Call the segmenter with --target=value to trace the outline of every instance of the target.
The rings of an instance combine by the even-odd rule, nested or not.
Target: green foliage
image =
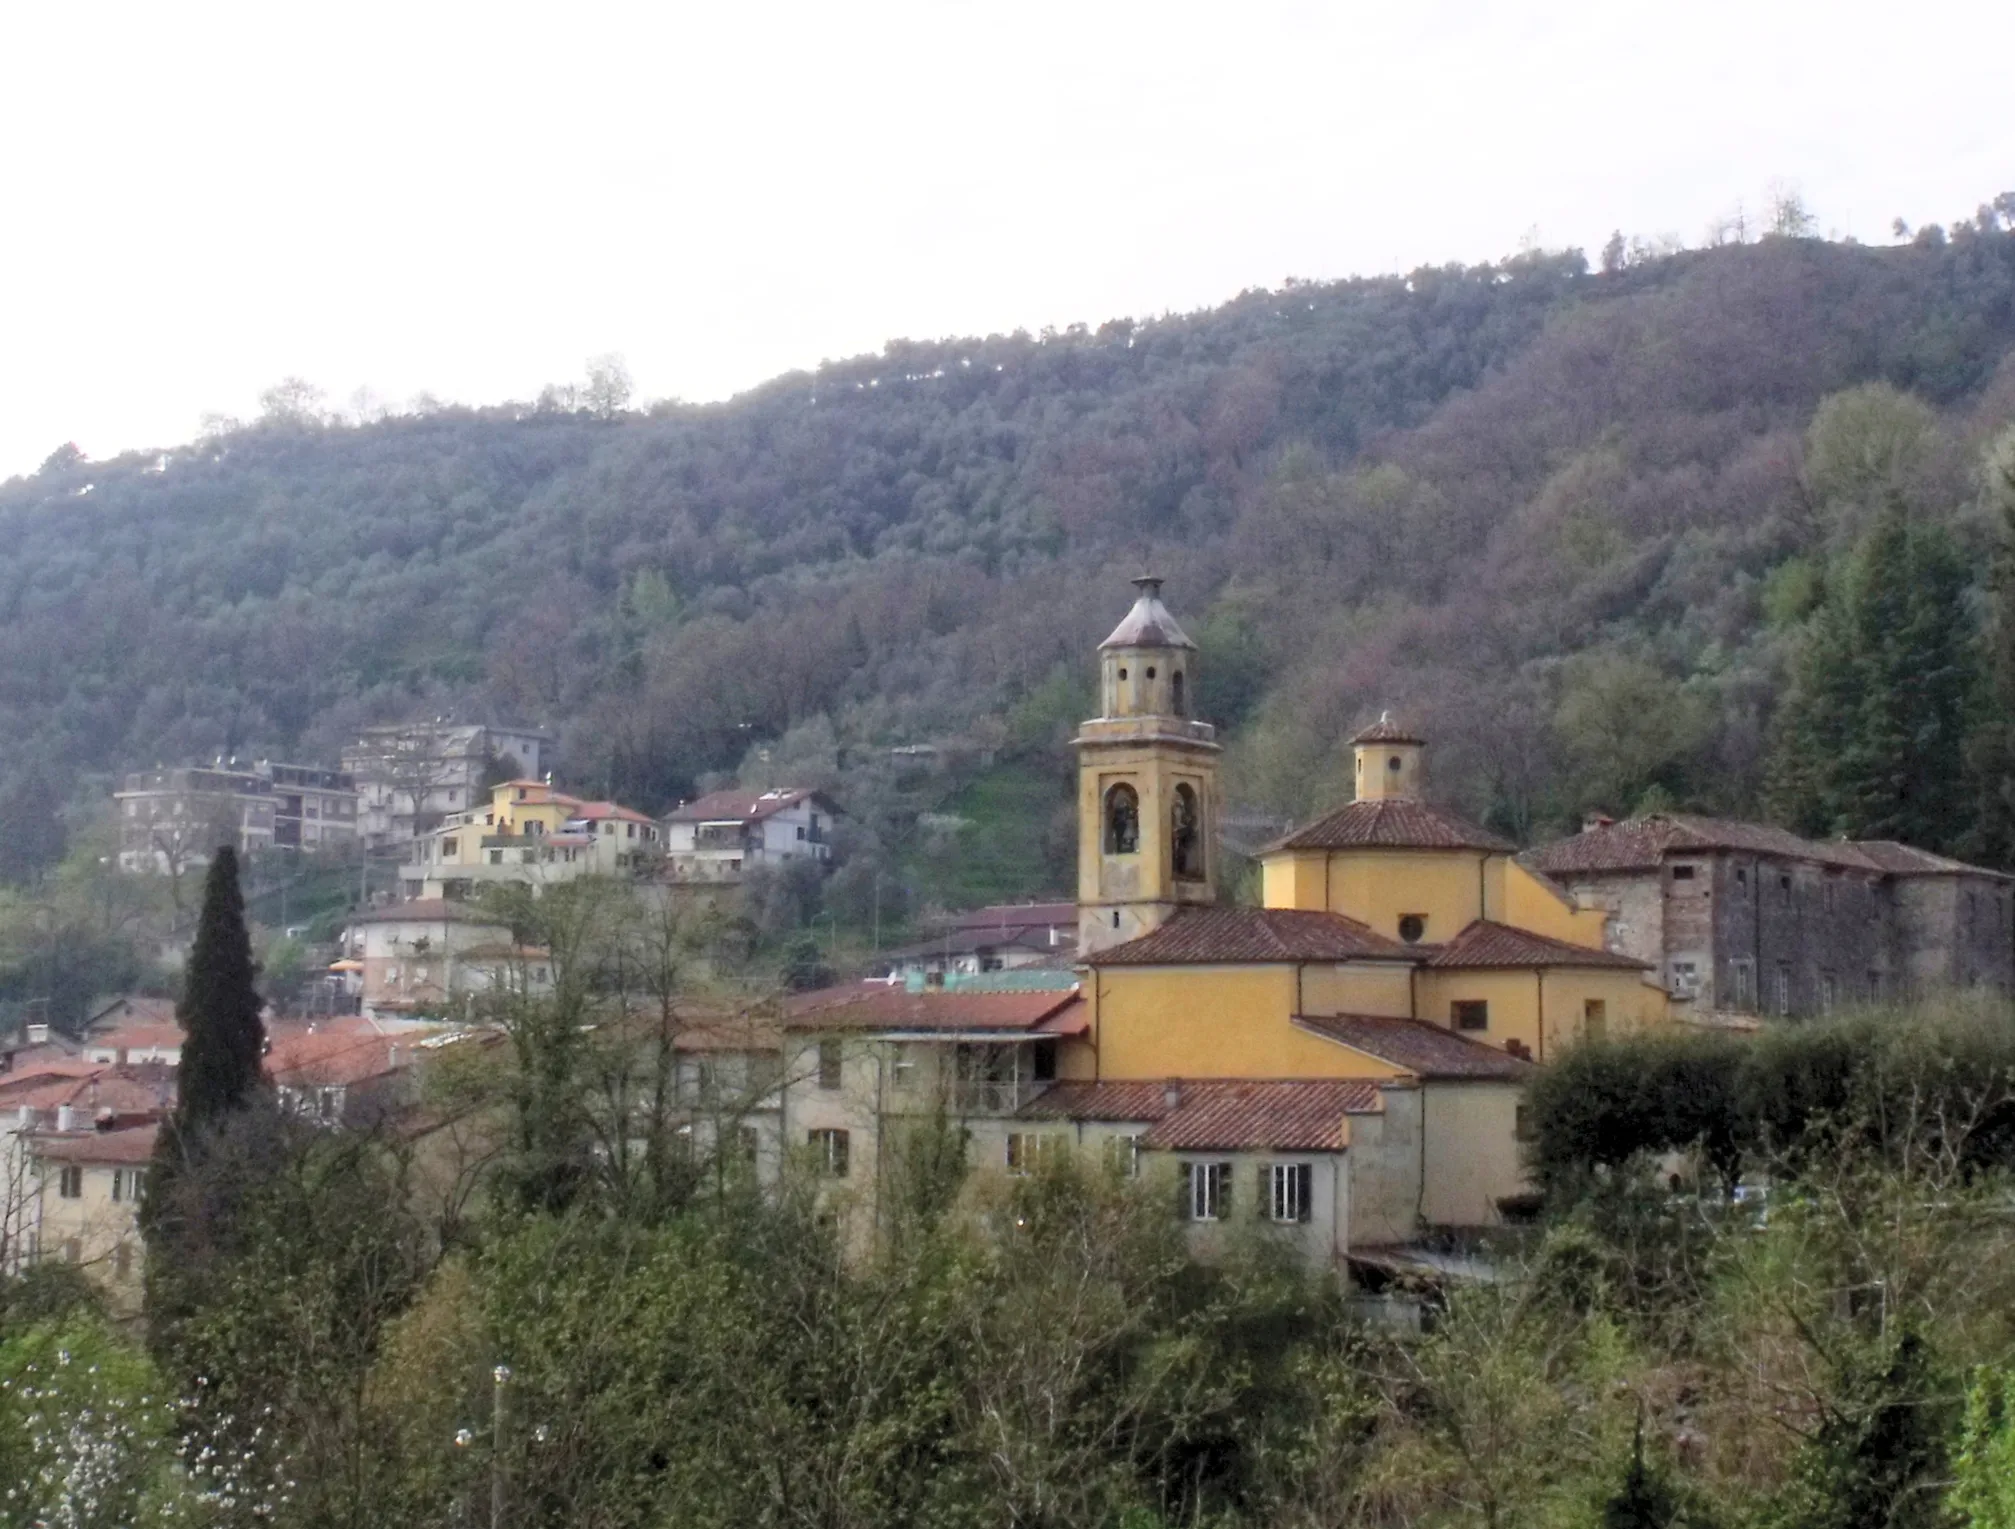
[[[1948,1504],[1968,1529],[2015,1529],[2015,1377],[2006,1371],[1986,1369],[1975,1375],[1967,1393],[1966,1412],[1960,1442],[1953,1459],[1954,1475]]]
[[[1973,822],[1963,764],[1975,679],[1974,637],[1965,595],[1968,576],[1957,544],[1941,526],[1912,523],[1894,499],[1859,544],[1808,630],[1796,669],[1795,688],[1779,721],[1773,789],[1775,809],[1785,821],[1810,834],[1898,840],[1933,850],[1954,850],[1966,840]]]
[[[260,998],[254,986],[255,971],[239,885],[237,854],[229,845],[217,848],[206,877],[204,898],[176,1015],[184,1033],[177,1073],[176,1128],[192,1134],[246,1105],[260,1084],[264,1039]]]

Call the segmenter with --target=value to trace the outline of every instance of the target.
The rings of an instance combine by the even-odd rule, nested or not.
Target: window
[[[1746,887],[1748,883],[1748,868],[1738,867],[1735,872],[1735,882],[1740,887]]]
[[[1528,1107],[1522,1103],[1515,1106],[1514,1115],[1514,1137],[1520,1141],[1530,1141],[1532,1137],[1531,1122]]]
[[[1312,1165],[1305,1163],[1273,1163],[1262,1170],[1269,1192],[1269,1218],[1278,1223],[1307,1223],[1311,1218],[1312,1190]]]
[[[1193,786],[1180,782],[1175,788],[1171,810],[1171,871],[1177,880],[1200,881],[1205,877],[1202,825],[1199,799]]]
[[[458,858],[459,852],[459,841],[457,837],[447,837],[441,841],[441,858],[446,859]]]
[[[795,836],[797,841],[803,841],[806,837],[806,829],[800,824],[796,829]]]
[[[1111,1170],[1124,1177],[1130,1178],[1137,1177],[1140,1172],[1142,1151],[1141,1136],[1136,1134],[1114,1136],[1107,1138],[1103,1148],[1107,1165]]]
[[[61,1168],[59,1174],[59,1197],[66,1199],[76,1199],[82,1196],[82,1167],[74,1165],[66,1165]]]
[[[1735,1007],[1740,1010],[1746,1010],[1752,1007],[1755,999],[1753,965],[1747,959],[1733,961],[1730,968]]]
[[[111,1197],[115,1202],[138,1203],[142,1197],[143,1179],[142,1170],[133,1168],[114,1169],[111,1188]]]
[[[1822,972],[1820,979],[1820,1006],[1822,1014],[1831,1014],[1835,1009],[1837,998],[1837,977],[1832,971]]]
[[[1788,1016],[1791,1011],[1791,994],[1792,986],[1790,963],[1779,963],[1776,974],[1775,1010],[1779,1016]]]
[[[1232,1165],[1228,1162],[1193,1162],[1184,1164],[1183,1192],[1181,1208],[1185,1219],[1201,1222],[1223,1220],[1229,1215],[1231,1200]]]
[[[1589,1040],[1600,1040],[1606,1036],[1607,1021],[1606,1000],[1600,999],[1586,999],[1584,1003],[1584,1015],[1583,1038]]]
[[[842,1086],[843,1050],[841,1041],[828,1039],[818,1043],[818,1087],[827,1090],[837,1090]]]
[[[811,1129],[807,1138],[816,1169],[825,1177],[844,1178],[848,1176],[850,1139],[848,1130],[835,1128]]]
[[[1184,673],[1178,669],[1172,676],[1172,711],[1178,717],[1187,717]]]
[[[1015,1132],[1008,1135],[1006,1141],[1006,1162],[1009,1173],[1023,1175],[1040,1171],[1044,1165],[1058,1160],[1067,1151],[1068,1137],[1058,1132],[1034,1133]]]
[[[1459,1000],[1451,1002],[1451,1018],[1454,1028],[1461,1031],[1482,1031],[1488,1029],[1488,1002],[1484,1000]]]
[[[1671,962],[1668,989],[1671,996],[1680,999],[1692,999],[1698,995],[1700,983],[1698,965],[1694,960],[1675,960]]]
[[[1836,898],[1836,883],[1833,879],[1829,878],[1822,882],[1822,907],[1829,912],[1834,909]]]
[[[1696,867],[1690,864],[1673,865],[1671,872],[1672,879],[1676,882],[1695,880],[1696,875]]]
[[[1138,849],[1139,817],[1138,795],[1132,786],[1120,782],[1108,789],[1105,798],[1104,825],[1104,853],[1115,855],[1136,853]]]
[[[1793,880],[1791,875],[1787,873],[1779,876],[1780,889],[1783,895],[1783,901],[1787,906],[1792,902]]]
[[[760,1133],[756,1125],[742,1124],[737,1127],[732,1161],[742,1167],[753,1169],[758,1161],[760,1146]]]
[[[1416,943],[1424,937],[1427,921],[1427,915],[1415,913],[1400,914],[1397,927],[1400,938],[1407,943]]]
[[[491,849],[488,853],[488,862],[493,865],[500,865],[504,863],[504,852],[500,849]]]
[[[1038,1082],[1054,1081],[1056,1074],[1058,1044],[1055,1038],[1045,1038],[1036,1041],[1030,1049],[1031,1079]]]

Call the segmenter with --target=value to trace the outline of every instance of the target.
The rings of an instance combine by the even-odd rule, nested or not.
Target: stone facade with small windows
[[[1609,948],[1645,961],[1660,973],[1676,1011],[1804,1017],[1957,987],[2015,991],[2015,889],[2005,875],[1887,841],[1811,841],[1769,826],[1678,814],[1615,822],[1593,819],[1580,834],[1532,852],[1528,862],[1566,887],[1579,903],[1607,912]]]

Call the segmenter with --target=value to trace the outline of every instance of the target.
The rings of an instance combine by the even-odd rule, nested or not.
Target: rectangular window
[[[1270,1218],[1277,1223],[1307,1223],[1311,1218],[1312,1194],[1312,1165],[1305,1163],[1273,1163],[1264,1170],[1268,1181]]]
[[[114,1169],[111,1187],[111,1197],[115,1202],[138,1203],[142,1196],[143,1176],[142,1169]]]
[[[743,1167],[753,1169],[758,1161],[760,1146],[760,1133],[756,1125],[742,1124],[736,1128],[734,1162]]]
[[[843,1068],[843,1054],[842,1043],[837,1040],[822,1040],[818,1046],[818,1087],[827,1090],[837,1090],[842,1086]]]
[[[1121,1176],[1129,1178],[1139,1177],[1142,1151],[1140,1134],[1111,1136],[1104,1142],[1104,1152],[1108,1167]]]
[[[1589,1040],[1600,1040],[1606,1036],[1607,1022],[1606,999],[1586,999],[1584,1003],[1584,1023],[1583,1038]]]
[[[825,1177],[843,1178],[848,1177],[850,1141],[849,1132],[844,1129],[828,1128],[809,1130],[807,1138],[816,1169]]]
[[[1669,992],[1673,998],[1690,999],[1698,995],[1699,987],[1699,977],[1697,964],[1690,960],[1674,960],[1670,966]]]
[[[1038,1172],[1047,1164],[1056,1162],[1067,1149],[1068,1139],[1064,1134],[1054,1132],[1032,1133],[1015,1132],[1008,1135],[1006,1141],[1006,1162],[1009,1173],[1020,1175]]]
[[[1877,970],[1870,969],[1866,974],[1866,998],[1871,1004],[1880,1001],[1882,994],[1882,974]]]
[[[797,826],[795,836],[797,841],[804,841],[806,837],[806,829],[802,826]]]
[[[1483,1031],[1488,1029],[1488,1002],[1484,1000],[1459,1000],[1451,1002],[1451,1017],[1454,1028],[1461,1031]]]
[[[1184,1165],[1182,1208],[1185,1219],[1199,1222],[1218,1221],[1226,1218],[1230,1212],[1232,1167],[1228,1162],[1192,1162]]]
[[[502,849],[493,848],[488,853],[488,862],[493,865],[500,865],[504,863],[504,853]]]
[[[1745,1011],[1751,1008],[1754,1002],[1754,973],[1752,964],[1747,960],[1738,960],[1731,963],[1731,979],[1736,1009]]]
[[[458,858],[459,852],[459,841],[457,837],[447,837],[441,841],[441,856],[444,860]]]
[[[1056,1077],[1058,1043],[1053,1037],[1036,1041],[1030,1050],[1031,1077],[1035,1082],[1052,1082]]]
[[[82,1196],[82,1167],[73,1165],[68,1165],[61,1168],[59,1174],[59,1197],[66,1199],[76,1199]]]
[[[1820,980],[1820,1006],[1822,1014],[1830,1014],[1835,1010],[1837,999],[1837,978],[1833,972],[1822,972]]]
[[[1779,1016],[1788,1016],[1791,1012],[1791,993],[1792,989],[1791,968],[1790,963],[1779,963],[1776,974],[1775,1010]]]
[[[1691,881],[1695,879],[1696,873],[1696,867],[1690,864],[1681,864],[1672,867],[1671,875],[1674,881]]]

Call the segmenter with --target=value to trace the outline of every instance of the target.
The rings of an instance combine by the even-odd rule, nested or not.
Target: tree
[[[187,1132],[244,1107],[260,1085],[264,1039],[261,1008],[239,881],[236,850],[221,845],[208,871],[201,913],[186,972],[184,993],[176,1013],[185,1035],[178,1067],[177,1129]]]
[[[1972,817],[1964,766],[1975,670],[1973,639],[1966,602],[1967,572],[1956,543],[1941,526],[1912,522],[1893,495],[1886,510],[1862,540],[1808,628],[1774,741],[1770,775],[1771,809],[1786,823],[1810,834],[1892,839],[1939,851],[1957,849],[1966,838]]]
[[[2015,867],[2015,428],[2004,432],[1987,452],[1984,473],[1989,501],[1998,510],[1997,538],[1988,577],[1987,617],[1982,637],[1980,684],[1967,754],[1976,802],[1969,854],[2001,868]]]

